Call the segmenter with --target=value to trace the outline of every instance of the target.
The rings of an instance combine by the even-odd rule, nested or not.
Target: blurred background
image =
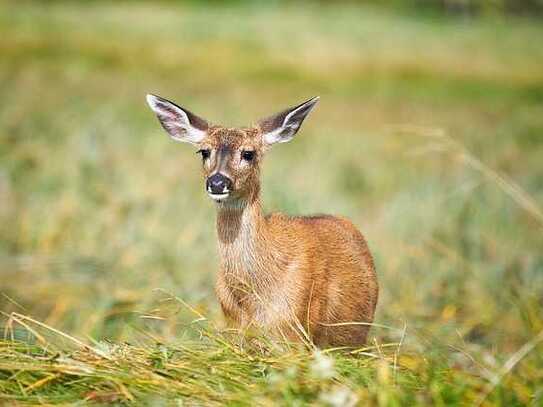
[[[185,335],[187,315],[163,299],[167,293],[177,295],[213,320],[222,321],[212,288],[218,263],[215,237],[214,206],[204,192],[199,159],[190,146],[171,142],[144,101],[147,92],[163,95],[213,122],[234,126],[254,123],[257,119],[320,94],[321,101],[293,142],[275,148],[267,157],[263,171],[264,208],[293,214],[328,213],[347,215],[365,233],[376,260],[382,290],[376,322],[401,328],[407,323],[414,350],[462,349],[488,364],[515,350],[543,329],[543,26],[541,1],[485,0],[391,1],[379,2],[107,2],[103,1],[57,2],[3,1],[0,8],[0,311],[25,313],[76,336],[129,341],[146,331],[170,339]],[[375,328],[371,334],[386,341],[387,332]],[[532,354],[541,367],[543,356]]]

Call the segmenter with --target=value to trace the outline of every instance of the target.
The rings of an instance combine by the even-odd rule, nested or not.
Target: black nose
[[[232,188],[232,181],[228,178],[220,173],[216,173],[208,178],[206,182],[206,187],[207,191],[213,194],[222,194],[230,192]]]

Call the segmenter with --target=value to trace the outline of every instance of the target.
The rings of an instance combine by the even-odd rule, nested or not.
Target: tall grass
[[[0,304],[7,333],[0,347],[0,398],[30,402],[178,400],[207,404],[302,403],[445,404],[455,402],[510,405],[542,403],[543,262],[542,210],[543,196],[543,49],[537,41],[543,30],[535,21],[482,19],[462,20],[400,15],[367,6],[314,4],[201,6],[172,3],[72,3],[4,2],[0,7],[0,235]],[[347,215],[363,230],[375,255],[381,287],[377,324],[372,330],[369,348],[350,354],[338,350],[324,353],[272,343],[259,335],[245,340],[225,329],[212,291],[217,262],[212,204],[203,193],[199,164],[190,147],[170,143],[143,102],[146,92],[161,94],[216,122],[241,126],[319,93],[322,101],[295,140],[273,150],[265,160],[263,187],[265,208],[296,214],[323,212]],[[172,292],[205,318],[197,317],[161,290]],[[330,376],[311,365],[323,362]]]

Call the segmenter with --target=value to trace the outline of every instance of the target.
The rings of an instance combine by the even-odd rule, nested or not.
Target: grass
[[[237,332],[221,331],[214,327],[201,326],[202,318],[198,318],[198,327],[191,328],[200,335],[196,339],[164,344],[157,340],[138,345],[103,341],[89,345],[25,316],[15,313],[10,316],[7,339],[0,343],[0,351],[3,357],[0,367],[6,371],[13,372],[2,387],[7,400],[56,403],[87,401],[103,403],[122,402],[156,403],[181,402],[188,399],[190,403],[212,405],[249,405],[256,402],[260,405],[274,405],[279,400],[286,404],[317,403],[325,405],[384,404],[412,404],[431,400],[452,403],[469,400],[483,402],[487,394],[477,395],[467,384],[485,389],[484,381],[461,371],[452,373],[443,363],[436,360],[427,361],[419,355],[400,352],[402,343],[376,344],[352,351],[339,350],[311,351],[304,347],[284,346],[261,337],[240,338]],[[60,349],[33,329],[36,324],[47,333],[59,336],[65,341]],[[33,344],[15,339],[17,331],[12,328],[18,324],[25,327]]]
[[[468,20],[398,14],[370,6],[303,4],[235,5],[125,2],[7,2],[0,6],[0,225],[0,300],[5,336],[0,345],[0,400],[10,403],[112,403],[262,404],[403,405],[428,404],[537,405],[542,402],[543,194],[543,49],[537,40],[543,33],[539,22],[520,18]],[[375,257],[382,292],[369,347],[351,354],[342,349],[323,352],[273,342],[256,333],[244,340],[225,328],[212,290],[217,266],[213,206],[203,192],[198,162],[189,146],[170,143],[143,102],[148,91],[170,98],[213,121],[241,126],[319,93],[320,104],[295,140],[270,152],[264,167],[263,189],[265,208],[297,214],[335,213],[350,217],[365,233]]]

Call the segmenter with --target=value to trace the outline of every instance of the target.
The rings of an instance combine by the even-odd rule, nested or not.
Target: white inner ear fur
[[[172,139],[182,142],[187,142],[196,144],[202,141],[206,137],[206,132],[192,126],[186,113],[181,109],[175,105],[164,99],[148,94],[146,97],[147,102],[152,110],[155,112],[158,118]]]
[[[291,119],[294,115],[301,110],[308,109],[307,113],[302,117],[305,117],[313,107],[318,100],[318,96],[288,113],[280,126],[273,130],[264,134],[263,135],[264,141],[268,144],[282,143],[290,141],[293,138],[300,126],[301,122],[302,121],[292,120]],[[307,107],[309,103],[311,106]]]

